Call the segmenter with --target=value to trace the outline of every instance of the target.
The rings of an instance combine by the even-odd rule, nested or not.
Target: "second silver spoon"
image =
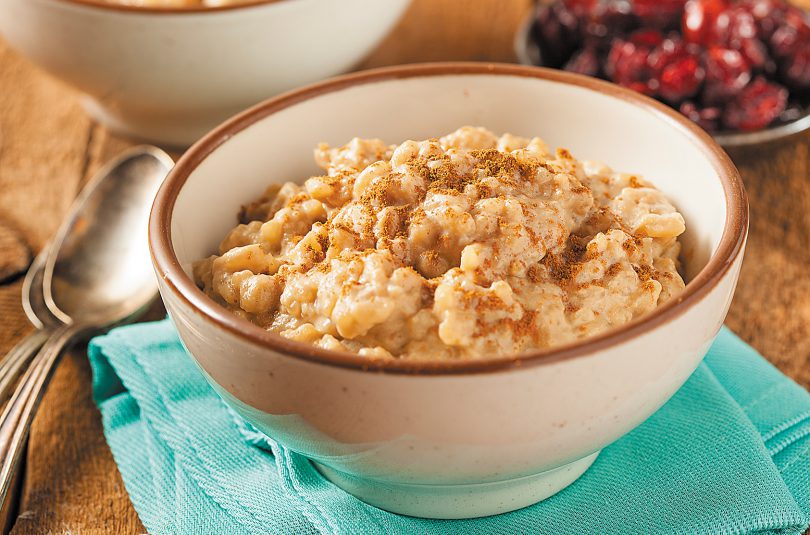
[[[64,323],[53,331],[25,373],[0,418],[0,503],[5,503],[11,480],[16,471],[31,422],[55,365],[64,348],[76,338],[124,321],[146,308],[156,296],[156,284],[149,257],[146,228],[151,202],[161,182],[173,164],[169,156],[155,147],[138,147],[127,152],[101,170],[76,199],[67,218],[52,242],[43,273],[43,293],[49,309]]]

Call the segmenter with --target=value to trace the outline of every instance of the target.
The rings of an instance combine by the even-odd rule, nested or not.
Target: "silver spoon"
[[[149,210],[156,191],[173,164],[171,158],[159,149],[152,147],[137,147],[125,153],[103,168],[84,189],[72,206],[68,216],[53,239],[42,268],[42,286],[44,303],[58,321],[56,328],[48,327],[36,306],[36,273],[31,274],[30,302],[33,317],[41,321],[50,335],[27,369],[0,417],[0,503],[5,504],[11,480],[16,472],[30,425],[56,363],[64,348],[78,338],[126,321],[146,309],[156,296],[156,282],[150,261],[146,233]],[[31,270],[43,265],[35,262]]]
[[[44,299],[42,284],[45,262],[50,248],[47,244],[37,256],[27,271],[22,287],[22,306],[29,320],[37,329],[17,344],[0,363],[0,403],[4,402],[8,397],[15,383],[28,361],[33,357],[49,336],[51,331],[61,323],[48,309]]]

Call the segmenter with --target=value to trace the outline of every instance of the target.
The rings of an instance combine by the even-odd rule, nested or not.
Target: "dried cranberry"
[[[613,44],[608,54],[605,66],[606,74],[615,82],[645,94],[653,94],[655,87],[651,82],[653,73],[647,62],[647,57],[650,51],[649,47],[638,45],[630,41],[617,40]]]
[[[634,14],[641,20],[643,26],[649,26],[664,29],[673,29],[677,27],[684,8],[685,0],[633,0],[632,5]]]
[[[742,41],[749,40],[757,37],[758,30],[756,22],[754,17],[749,10],[741,6],[731,6],[718,14],[715,19],[711,32],[712,38],[715,43],[730,47],[737,48]]]
[[[648,54],[648,64],[654,73],[655,78],[658,84],[658,94],[664,99],[672,103],[677,103],[694,95],[699,89],[705,76],[705,71],[701,65],[698,55],[698,49],[693,45],[686,43],[676,35],[670,35]]]
[[[705,107],[700,110],[700,119],[699,124],[706,129],[711,130],[717,129],[723,111],[718,107],[710,107]]]
[[[708,45],[712,40],[712,29],[718,15],[727,8],[729,4],[727,0],[688,0],[685,5],[683,14],[682,25],[682,32],[686,41],[699,44]]]
[[[601,0],[594,10],[591,19],[592,23],[604,29],[599,32],[604,36],[616,36],[624,34],[639,24],[632,11],[632,6],[630,0]]]
[[[679,110],[681,113],[691,120],[696,121],[699,117],[698,113],[698,109],[695,103],[691,101],[685,101],[680,105]]]
[[[796,6],[787,3],[784,7],[784,21],[783,23],[800,29],[806,37],[809,30],[810,32],[810,17],[806,11]]]
[[[739,5],[749,11],[755,19],[758,29],[759,36],[764,39],[768,39],[779,25],[783,23],[785,15],[786,7],[784,2],[779,0],[743,0]]]
[[[797,92],[803,92],[810,91],[810,40],[800,45],[798,49],[789,56],[782,59],[780,66],[780,74],[784,82],[792,89]]]
[[[630,57],[635,53],[636,49],[635,45],[621,39],[615,39],[613,42],[607,55],[604,67],[605,72],[608,78],[614,81],[616,80],[617,67],[619,63]]]
[[[695,95],[700,88],[705,76],[705,72],[697,58],[690,56],[685,56],[666,66],[662,71],[658,79],[659,82],[658,93],[662,98],[672,103],[677,103]]]
[[[657,46],[663,42],[664,38],[663,34],[659,31],[654,29],[644,29],[642,30],[638,30],[632,33],[629,37],[629,41],[638,46],[652,48]]]
[[[597,4],[597,0],[562,0],[562,2],[565,6],[575,17],[582,18],[588,17]]]
[[[601,46],[608,42],[608,38],[621,34],[624,30],[628,29],[635,20],[631,13],[630,0],[561,0],[567,11],[577,19],[582,40],[586,46]],[[623,15],[627,20],[622,20]]]
[[[799,35],[795,28],[788,26],[781,26],[776,28],[769,41],[770,47],[776,57],[784,57],[789,55],[799,42]]]
[[[633,43],[619,39],[615,39],[607,56],[605,64],[605,71],[609,78],[616,82],[621,77],[627,74],[630,70],[625,66],[637,56],[637,47]]]
[[[771,74],[775,71],[776,66],[774,62],[770,57],[767,47],[759,39],[753,38],[741,41],[738,45],[738,49],[751,67],[752,71],[765,72]]]
[[[800,113],[801,106],[787,104],[788,96],[798,102],[810,94],[810,16],[783,0],[551,0],[540,3],[530,35],[534,43],[531,52],[539,55],[542,64],[590,76],[601,76],[629,88],[665,101],[707,130],[732,129],[750,130],[764,127],[776,120],[789,121]]]
[[[638,20],[634,14],[629,0],[602,0],[597,7],[594,16],[606,29],[606,34],[614,36],[627,31],[638,25]]]
[[[722,117],[723,126],[730,129],[747,131],[761,129],[772,123],[786,108],[788,96],[788,90],[777,84],[766,81],[763,77],[758,77],[742,91],[725,107]]]
[[[771,36],[769,42],[772,51],[775,56],[779,58],[789,56],[796,52],[802,45],[810,40],[810,27],[802,14],[798,14],[793,11],[788,11],[784,23],[777,27]]]
[[[697,55],[700,49],[694,45],[685,43],[677,34],[671,34],[664,39],[658,46],[653,49],[648,57],[648,63],[652,70],[659,75],[666,66],[677,59],[690,55]]]
[[[694,102],[686,101],[679,108],[680,112],[688,118],[696,123],[707,131],[715,131],[718,129],[721,112],[720,108],[712,107],[699,108]]]
[[[704,92],[704,102],[711,104],[716,104],[727,100],[738,94],[748,83],[751,79],[751,72],[750,67],[741,53],[736,50],[713,46],[708,49],[705,57],[706,85]]]
[[[589,76],[598,76],[600,69],[600,63],[597,51],[594,47],[587,47],[575,53],[569,61],[565,64],[564,69],[573,72]]]
[[[566,61],[578,46],[580,25],[576,16],[560,1],[555,3],[539,6],[537,11],[536,20],[530,31],[530,37],[538,47],[541,64],[552,67],[559,67]]]

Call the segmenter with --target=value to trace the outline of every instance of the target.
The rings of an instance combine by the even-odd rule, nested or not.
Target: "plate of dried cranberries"
[[[521,63],[561,69],[608,80],[657,99],[673,107],[708,131],[723,145],[728,147],[753,144],[780,138],[810,128],[810,17],[807,12],[782,0],[554,0],[538,3],[516,38],[516,52]]]

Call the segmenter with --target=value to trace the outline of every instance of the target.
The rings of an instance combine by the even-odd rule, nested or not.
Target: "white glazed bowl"
[[[649,99],[607,83],[562,72],[522,66],[475,64],[433,64],[368,71],[310,86],[262,103],[225,123],[194,146],[180,160],[157,196],[150,222],[150,241],[163,299],[185,345],[216,390],[247,420],[286,446],[314,460],[325,477],[371,504],[403,514],[441,518],[481,516],[523,507],[551,495],[575,480],[591,464],[597,452],[641,423],[667,401],[699,364],[722,324],[736,284],[747,232],[747,202],[738,171],[710,137],[678,114]],[[684,293],[643,319],[591,339],[555,349],[472,362],[373,363],[354,354],[333,352],[281,338],[237,317],[204,296],[189,276],[191,263],[214,252],[221,237],[234,225],[241,204],[259,195],[268,184],[316,174],[311,151],[320,140],[339,145],[354,137],[379,137],[389,142],[434,137],[469,123],[524,136],[539,135],[552,145],[568,147],[575,156],[602,160],[617,169],[642,173],[673,200],[685,217],[688,229],[684,237],[688,284]]]
[[[85,106],[91,115],[116,131],[172,145],[187,146],[229,116],[272,95],[343,72],[354,66],[387,34],[407,6],[410,0],[265,0],[243,5],[193,9],[143,8],[117,5],[100,0],[0,0],[0,32],[11,45],[39,66],[86,93]]]

